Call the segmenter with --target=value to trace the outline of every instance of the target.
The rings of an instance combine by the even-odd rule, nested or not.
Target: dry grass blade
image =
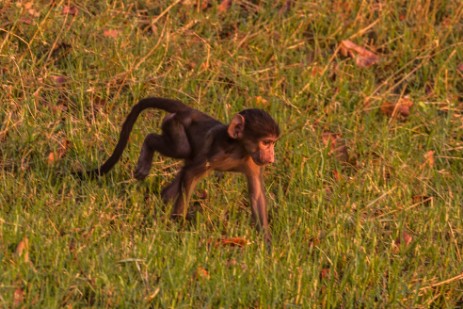
[[[357,307],[374,308],[386,300],[391,307],[459,307],[462,301],[461,232],[463,121],[463,41],[461,1],[331,1],[174,0],[170,1],[76,1],[0,0],[0,79],[0,249],[1,271],[0,308],[86,307],[145,307],[308,308],[349,306],[353,299]],[[161,189],[171,184],[183,163],[154,154],[150,177],[141,183],[130,178],[145,137],[150,133],[158,134],[165,112],[155,110],[144,113],[136,123],[120,163],[108,176],[91,181],[55,176],[84,167],[91,168],[104,161],[115,146],[124,117],[136,101],[149,95],[179,99],[226,122],[239,110],[256,107],[272,113],[279,123],[283,135],[275,147],[277,161],[264,169],[272,235],[272,252],[266,252],[262,236],[248,224],[254,214],[248,202],[246,179],[238,176],[208,177],[196,188],[186,222],[171,222],[171,207],[162,203]],[[342,284],[342,291],[332,290]]]
[[[462,273],[458,275],[443,281],[436,283],[420,288],[421,291],[437,287],[451,283],[455,281],[463,280],[463,273]]]

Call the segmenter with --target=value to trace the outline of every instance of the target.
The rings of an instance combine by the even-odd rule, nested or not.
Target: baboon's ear
[[[238,114],[236,114],[232,119],[228,127],[227,131],[229,136],[234,139],[240,139],[243,137],[244,131],[245,119],[242,115]]]

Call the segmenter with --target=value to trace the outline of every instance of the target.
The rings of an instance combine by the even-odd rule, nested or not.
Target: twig
[[[151,22],[151,26],[157,23],[157,21],[163,17],[165,15],[174,7],[183,0],[177,0],[168,7],[159,15]]]

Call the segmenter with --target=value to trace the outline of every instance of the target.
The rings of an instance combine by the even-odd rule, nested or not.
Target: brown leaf
[[[310,73],[312,77],[316,77],[321,76],[323,72],[323,68],[319,66],[315,65],[312,68]]]
[[[237,237],[234,237],[230,238],[223,238],[220,242],[221,245],[224,246],[230,246],[243,247],[250,244],[251,243],[247,240],[243,238]]]
[[[402,98],[401,97],[397,104],[399,105],[399,112],[402,116],[407,117],[408,117],[410,113],[410,109],[414,104],[409,98],[405,97]]]
[[[208,279],[210,278],[208,271],[204,268],[200,266],[196,269],[196,276],[197,278]]]
[[[33,20],[29,18],[25,17],[22,17],[18,20],[21,22],[25,24],[30,25],[33,23]]]
[[[263,106],[264,106],[268,105],[268,101],[264,98],[261,96],[257,96],[256,99],[256,105]]]
[[[19,243],[16,248],[15,253],[18,257],[22,257],[23,258],[25,262],[29,262],[29,242],[27,237],[25,236]]]
[[[36,10],[32,8],[33,9],[29,9],[28,11],[29,15],[31,15],[33,17],[39,17],[40,15],[40,13]]]
[[[107,29],[109,30],[104,30],[103,35],[103,36],[113,38],[115,39],[116,38],[120,35],[120,31],[119,30],[111,29]]]
[[[340,181],[342,178],[342,176],[340,172],[336,169],[334,169],[332,173],[333,174],[333,178],[337,181]]]
[[[397,253],[401,245],[405,246],[409,246],[411,243],[413,239],[413,238],[410,234],[405,231],[404,230],[394,242],[395,252]]]
[[[357,45],[349,40],[343,40],[340,45],[340,49],[341,53],[345,56],[349,56],[355,60],[356,65],[362,68],[366,68],[371,66],[379,62],[379,56],[363,47]]]
[[[47,159],[48,164],[51,165],[55,163],[57,161],[65,156],[70,145],[70,141],[66,140],[60,142],[58,149],[57,148],[56,152],[51,151],[48,156]]]
[[[410,245],[413,239],[413,237],[411,235],[404,231],[402,234],[403,242],[405,246],[406,246]]]
[[[20,288],[16,288],[18,289],[15,289],[13,297],[13,307],[16,308],[21,306],[21,305],[24,301],[25,296],[25,292]]]
[[[232,0],[222,0],[222,1],[218,7],[218,11],[222,13],[224,13],[228,11],[231,6],[232,2]]]
[[[55,155],[53,152],[50,152],[47,158],[48,165],[50,165],[54,164],[55,160],[56,162]]]
[[[463,72],[463,63],[461,63],[457,66],[457,70],[461,72],[462,74]]]
[[[405,120],[410,114],[410,110],[413,105],[413,103],[409,98],[405,97],[399,99],[397,103],[393,103],[385,101],[382,104],[380,108],[381,112],[389,117],[396,119]]]
[[[434,153],[436,153],[432,150],[429,151],[428,151],[424,154],[425,162],[423,163],[423,167],[425,166],[429,166],[431,168],[435,167],[434,166],[435,161],[434,158]]]
[[[55,76],[51,76],[52,81],[58,85],[60,85],[66,83],[66,77],[64,76],[57,75]]]
[[[327,278],[328,277],[330,273],[330,268],[328,267],[324,267],[326,268],[322,268],[322,270],[320,272],[320,279],[322,279],[322,280]]]
[[[200,8],[203,10],[207,9],[209,6],[209,0],[203,0],[202,2],[201,0]]]
[[[35,17],[39,17],[40,15],[40,13],[36,10],[33,7],[33,2],[31,1],[23,3],[18,1],[17,3],[16,1],[16,5],[17,7],[21,7],[23,8],[27,11],[30,16]]]
[[[33,2],[31,1],[29,2],[27,2],[23,4],[23,7],[28,10],[32,8],[33,4]],[[18,2],[18,5],[21,6],[21,2]]]
[[[62,10],[62,14],[66,15],[70,15],[74,16],[78,14],[78,8],[74,6],[70,5],[65,5]]]
[[[387,101],[385,101],[381,104],[380,108],[381,112],[386,115],[390,117],[393,114],[394,110],[395,104]]]
[[[341,137],[341,135],[339,134],[328,131],[324,131],[323,133],[322,131],[322,141],[325,146],[330,148],[330,150],[333,150],[335,146],[336,142],[337,139]]]

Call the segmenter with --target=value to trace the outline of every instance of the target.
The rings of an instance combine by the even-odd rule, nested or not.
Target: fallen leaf
[[[31,9],[33,5],[33,2],[31,1],[29,2],[27,2],[23,4],[23,7],[28,10],[29,9]],[[21,2],[19,2],[20,7],[21,6]]]
[[[404,231],[402,234],[403,241],[405,246],[406,246],[410,245],[413,239],[413,237],[411,235]]]
[[[341,137],[341,135],[339,134],[328,131],[324,131],[323,133],[322,131],[322,141],[325,146],[328,147],[332,150],[333,150],[337,139]]]
[[[208,8],[210,3],[209,4],[209,0],[205,0],[201,1],[201,3],[200,7],[203,11],[204,10]]]
[[[410,234],[405,231],[403,231],[397,238],[394,242],[393,245],[393,249],[394,253],[398,253],[399,251],[399,247],[401,246],[405,246],[405,247],[410,245],[413,239],[413,238]]]
[[[360,67],[365,68],[369,67],[379,62],[379,56],[363,47],[357,45],[349,40],[343,40],[340,44],[340,48],[341,54],[345,56],[349,56],[355,60],[356,65]]]
[[[33,9],[29,9],[28,11],[29,15],[31,15],[33,17],[39,17],[40,15],[40,14],[37,10]]]
[[[57,75],[58,76],[51,76],[52,81],[59,85],[66,83],[66,78],[65,76],[61,76]]]
[[[58,149],[57,148],[56,152],[52,151],[49,153],[47,160],[48,164],[51,165],[55,163],[58,160],[64,157],[64,156],[67,152],[68,149],[70,145],[70,141],[66,140],[65,140],[61,142],[60,143]]]
[[[40,15],[40,14],[37,10],[32,7],[32,4],[24,7],[26,8],[29,15],[33,17],[39,17]]]
[[[20,288],[16,288],[18,289],[15,289],[13,297],[13,307],[16,308],[22,306],[20,305],[24,302],[25,292]]]
[[[457,66],[457,70],[461,72],[462,74],[463,72],[463,63],[461,63]]]
[[[16,4],[16,6],[20,8],[24,8],[28,13],[31,16],[35,17],[39,17],[40,15],[40,13],[36,10],[33,7],[33,3],[32,1],[24,3],[19,1],[17,1]]]
[[[342,178],[342,176],[340,172],[336,169],[334,169],[332,173],[333,174],[333,178],[337,181],[340,181]]]
[[[50,165],[54,164],[55,160],[56,162],[55,155],[53,152],[50,152],[47,159],[48,165]]]
[[[436,153],[432,150],[429,151],[424,154],[424,156],[425,162],[424,162],[422,167],[427,166],[431,168],[435,167],[434,166],[435,161],[434,158],[434,153]]]
[[[105,37],[116,38],[120,35],[120,31],[119,30],[111,29],[107,29],[109,30],[104,30],[103,34]]]
[[[33,23],[32,19],[26,17],[22,17],[18,20],[21,22],[25,24],[30,25]]]
[[[66,15],[70,15],[74,16],[78,14],[78,8],[74,6],[69,5],[65,5],[62,10],[62,14]]]
[[[260,96],[257,96],[256,99],[256,105],[263,106],[264,106],[268,105],[268,101],[264,98]]]
[[[222,13],[224,13],[228,11],[231,6],[232,2],[232,0],[223,0],[218,7],[218,11]]]
[[[18,257],[22,257],[23,258],[25,262],[29,262],[29,242],[27,237],[24,237],[18,244],[16,248],[15,253]]]
[[[311,72],[312,73],[310,73],[312,77],[316,77],[321,76],[323,72],[323,68],[322,68],[319,66],[316,65],[312,67]]]
[[[381,112],[389,117],[396,119],[405,120],[410,114],[410,110],[413,105],[413,102],[407,97],[403,97],[398,100],[395,104],[387,101],[383,102],[380,108]]]
[[[320,272],[320,279],[322,280],[327,278],[330,274],[330,268],[326,267],[324,269],[323,267],[321,271]]]
[[[205,279],[209,279],[210,277],[208,271],[204,268],[200,266],[196,269],[196,276],[199,278]]]
[[[393,114],[394,110],[395,104],[387,101],[385,101],[381,104],[380,108],[381,112],[386,115],[390,117]]]
[[[243,238],[237,237],[234,237],[230,238],[225,238],[221,239],[220,244],[223,246],[230,246],[243,247],[250,244],[251,243],[247,240]]]

